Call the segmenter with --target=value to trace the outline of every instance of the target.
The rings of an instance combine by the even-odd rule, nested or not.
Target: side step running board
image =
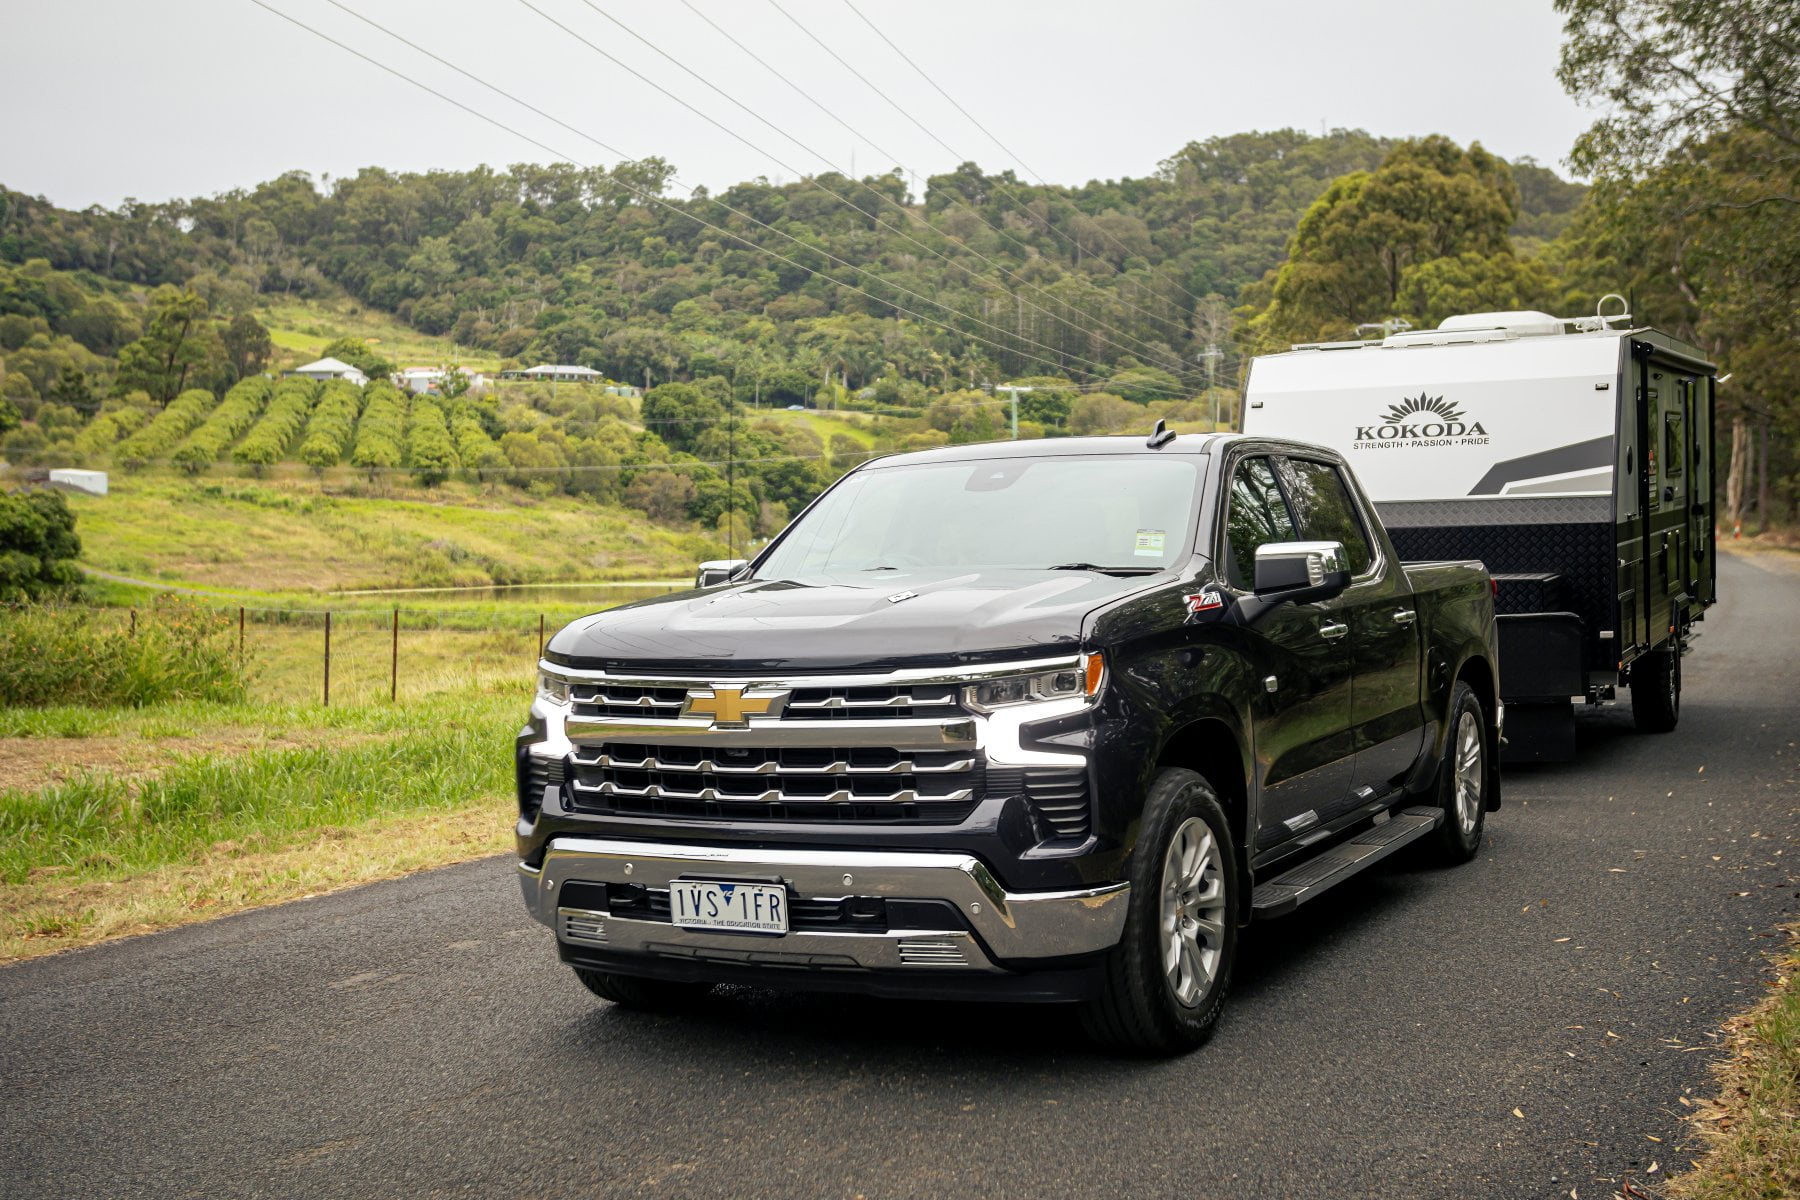
[[[1384,822],[1356,835],[1351,839],[1308,861],[1256,886],[1252,900],[1252,914],[1255,920],[1283,916],[1436,829],[1444,818],[1443,809],[1422,806],[1403,809]]]

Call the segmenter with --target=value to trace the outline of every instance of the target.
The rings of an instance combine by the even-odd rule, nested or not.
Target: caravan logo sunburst
[[[1356,449],[1380,449],[1404,446],[1467,444],[1484,444],[1488,434],[1480,422],[1467,417],[1457,404],[1422,390],[1419,395],[1394,403],[1371,424],[1356,426]]]
[[[1386,422],[1403,422],[1411,419],[1436,417],[1446,421],[1460,421],[1464,416],[1456,405],[1445,400],[1442,396],[1430,397],[1423,393],[1417,397],[1405,399],[1400,403],[1392,405],[1380,419]]]

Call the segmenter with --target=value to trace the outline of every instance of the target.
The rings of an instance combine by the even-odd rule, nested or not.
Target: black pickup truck
[[[960,446],[880,458],[844,476],[751,561],[705,564],[696,590],[616,608],[572,623],[549,641],[529,722],[517,739],[519,880],[530,912],[555,931],[560,956],[599,997],[638,1007],[674,1004],[720,982],[928,997],[1076,1002],[1098,1040],[1138,1052],[1175,1052],[1201,1043],[1219,1018],[1242,926],[1286,913],[1413,842],[1454,863],[1476,854],[1486,811],[1497,807],[1499,726],[1492,583],[1479,563],[1404,564],[1339,454],[1290,440],[1163,433]]]

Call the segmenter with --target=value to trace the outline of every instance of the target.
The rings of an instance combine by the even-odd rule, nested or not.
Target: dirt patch
[[[233,729],[206,731],[175,737],[112,735],[74,738],[34,737],[0,738],[0,789],[34,790],[62,782],[80,774],[102,771],[133,781],[152,777],[184,758],[203,754],[224,757],[261,751],[356,745],[399,735],[325,729],[270,736],[254,731]]]
[[[462,809],[311,830],[285,842],[258,837],[216,843],[197,861],[122,878],[58,886],[53,869],[38,871],[28,883],[0,887],[0,963],[57,952],[319,894],[498,853],[511,845],[510,797],[490,797]]]

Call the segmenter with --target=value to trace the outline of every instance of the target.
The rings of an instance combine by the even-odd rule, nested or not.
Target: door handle
[[[1348,625],[1344,623],[1333,623],[1321,625],[1318,630],[1320,635],[1328,640],[1338,640],[1347,634],[1349,629]]]
[[[1399,609],[1393,613],[1393,619],[1396,624],[1401,625],[1410,625],[1416,618],[1416,610],[1410,609]]]

